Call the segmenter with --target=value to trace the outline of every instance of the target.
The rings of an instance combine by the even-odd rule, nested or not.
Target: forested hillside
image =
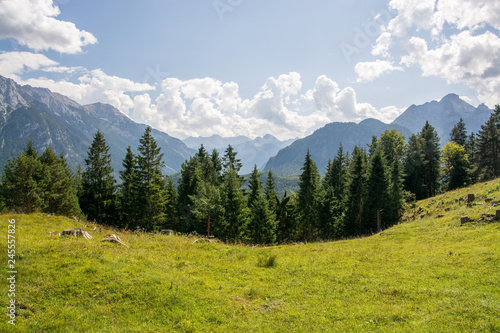
[[[123,158],[119,186],[113,176],[112,159],[104,135],[98,130],[89,149],[84,168],[74,176],[62,156],[57,157],[49,147],[40,155],[30,142],[24,152],[5,166],[0,188],[5,208],[26,213],[41,211],[66,215],[78,215],[80,211],[87,219],[108,225],[135,230],[155,231],[161,229],[172,229],[179,232],[213,236],[227,242],[243,242],[253,244],[268,244],[339,239],[376,233],[395,225],[400,221],[406,207],[416,200],[428,198],[440,193],[499,176],[500,110],[498,105],[487,123],[483,125],[478,135],[468,135],[464,122],[460,120],[450,133],[450,141],[440,150],[440,139],[433,127],[427,122],[419,133],[411,136],[407,143],[402,134],[393,129],[373,137],[368,149],[356,145],[350,155],[341,148],[328,164],[325,176],[321,177],[312,155],[307,150],[299,178],[297,192],[288,191],[278,196],[275,177],[270,169],[264,182],[256,167],[243,187],[245,178],[239,174],[242,165],[235,150],[229,145],[221,158],[216,149],[209,153],[201,146],[197,153],[183,163],[176,187],[172,179],[163,175],[163,155],[150,127],[146,128],[135,153],[130,146]]]

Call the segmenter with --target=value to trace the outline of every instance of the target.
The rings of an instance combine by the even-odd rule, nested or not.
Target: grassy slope
[[[418,207],[407,213],[406,222],[371,237],[334,242],[259,248],[195,242],[196,238],[120,232],[121,238],[130,248],[98,241],[110,230],[94,231],[87,229],[94,238],[90,240],[61,237],[47,233],[81,225],[75,221],[61,217],[10,215],[1,216],[1,243],[5,259],[0,259],[0,271],[6,272],[7,218],[16,218],[18,280],[16,285],[18,306],[17,328],[21,331],[130,332],[178,331],[183,332],[205,331],[222,332],[345,331],[466,332],[500,331],[500,223],[474,222],[460,226],[459,217],[465,215],[477,220],[484,213],[495,213],[489,204],[468,207],[454,200],[469,193],[475,193],[482,204],[488,198],[500,201],[500,180],[419,202]],[[8,300],[6,282],[1,284],[0,306],[5,310]],[[258,263],[276,257],[276,265],[265,268]],[[0,324],[0,332],[8,326],[5,315]]]

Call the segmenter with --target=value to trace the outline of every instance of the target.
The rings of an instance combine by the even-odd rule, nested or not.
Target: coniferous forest
[[[464,122],[460,120],[450,133],[449,141],[441,148],[439,144],[440,139],[432,125],[427,122],[420,132],[407,138],[395,130],[384,132],[366,147],[355,147],[352,152],[345,152],[341,146],[325,170],[319,170],[309,152],[305,155],[297,193],[287,191],[282,196],[277,195],[275,175],[269,170],[266,182],[261,182],[257,168],[249,175],[248,186],[243,187],[245,179],[239,172],[242,166],[236,151],[229,145],[222,156],[215,150],[209,153],[202,145],[194,156],[185,161],[176,185],[171,177],[163,175],[162,154],[149,126],[145,129],[136,153],[129,147],[122,161],[123,169],[119,171],[119,180],[114,179],[110,153],[104,135],[99,131],[95,134],[84,165],[74,172],[69,168],[63,155],[57,155],[49,146],[41,153],[35,150],[30,140],[23,152],[6,164],[1,178],[0,191],[2,208],[22,213],[43,212],[69,216],[78,216],[103,224],[132,230],[155,231],[170,229],[178,232],[212,236],[227,242],[240,242],[252,244],[269,244],[331,240],[372,234],[398,223],[405,208],[415,201],[481,181],[496,178],[500,173],[500,105],[494,111],[478,133],[468,133]]]

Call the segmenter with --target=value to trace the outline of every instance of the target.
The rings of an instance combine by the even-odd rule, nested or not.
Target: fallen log
[[[104,238],[100,241],[103,242],[105,241],[117,243],[123,245],[127,247],[129,247],[129,246],[117,239],[112,237],[108,237]]]

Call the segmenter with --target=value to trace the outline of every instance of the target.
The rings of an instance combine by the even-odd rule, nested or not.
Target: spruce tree
[[[467,142],[468,137],[467,136],[466,127],[465,123],[461,117],[459,121],[455,126],[454,126],[450,134],[450,141],[456,143],[461,146],[465,146]]]
[[[296,233],[296,223],[297,219],[296,212],[296,196],[293,192],[289,194],[285,191],[284,195],[280,200],[277,196],[276,217],[277,224],[276,233],[276,241],[279,243],[284,243],[292,241],[297,240]]]
[[[224,211],[224,218],[223,220],[216,229],[221,238],[228,241],[234,242],[242,239],[243,234],[246,230],[249,212],[241,188],[242,182],[240,177],[235,169],[229,169],[225,171],[221,191],[222,189],[222,199]]]
[[[241,239],[245,230],[248,219],[248,210],[241,187],[242,185],[242,177],[238,175],[238,172],[242,166],[239,159],[236,158],[237,152],[234,151],[230,145],[229,145],[222,160],[225,171],[223,175],[222,194],[222,199],[224,211],[224,218],[218,230],[219,234],[225,239],[233,242]]]
[[[488,121],[483,125],[482,125],[478,135],[477,144],[475,154],[475,158],[477,165],[477,173],[482,180],[488,180],[500,176],[500,106],[497,105],[494,113],[492,113]]]
[[[302,173],[299,178],[298,206],[299,218],[299,226],[302,240],[312,241],[316,236],[318,216],[319,200],[319,182],[320,176],[316,165],[312,158],[308,149],[304,164],[301,169]]]
[[[25,151],[19,154],[17,158],[9,159],[3,170],[2,177],[2,181],[0,186],[1,192],[5,206],[10,210],[23,213],[30,213],[42,210],[43,204],[43,193],[40,183],[43,178],[43,168],[42,164],[38,158],[38,154],[33,147],[33,144],[30,140]]]
[[[404,162],[404,171],[405,175],[404,184],[404,188],[408,191],[414,194],[417,200],[423,199],[426,196],[425,192],[423,167],[424,163],[423,140],[420,136],[414,134],[410,136],[406,156]]]
[[[381,149],[376,148],[371,157],[368,171],[368,175],[366,199],[366,204],[363,208],[362,233],[367,234],[377,232],[389,225],[388,221],[390,217],[390,206],[391,202],[389,192],[389,180],[386,163]]]
[[[177,190],[174,185],[174,183],[171,177],[168,177],[168,180],[166,188],[166,217],[165,215],[166,220],[165,227],[174,230],[178,230],[179,226],[178,227],[179,222],[178,203],[178,195]]]
[[[250,210],[250,217],[246,233],[246,237],[251,243],[258,244],[272,244],[276,241],[276,236],[275,232],[276,228],[275,213],[270,211],[268,204],[262,192],[262,184],[259,178],[259,175],[256,164],[249,180],[249,189],[250,191],[248,195],[247,203]]]
[[[197,219],[196,230],[199,234],[205,234],[208,236],[214,235],[219,238],[224,238],[225,234],[221,233],[221,225],[224,220],[224,212],[220,190],[214,183],[203,183],[203,186],[199,187],[195,194],[190,196],[192,201],[191,210],[193,217]]]
[[[158,145],[152,134],[152,129],[148,126],[140,140],[140,144],[138,148],[136,176],[135,190],[137,194],[137,221],[138,225],[146,230],[154,230],[163,226],[166,218],[165,212],[166,196],[166,182],[162,172],[163,163],[161,149]]]
[[[420,134],[423,140],[423,151],[424,155],[423,174],[423,178],[425,189],[425,198],[436,195],[438,193],[440,186],[440,182],[439,182],[441,173],[440,166],[441,160],[439,144],[439,137],[433,126],[432,127],[427,121]]]
[[[89,220],[94,220],[98,222],[111,225],[114,224],[115,190],[115,181],[112,176],[113,170],[111,166],[111,157],[109,152],[109,148],[106,144],[104,137],[99,130],[95,135],[92,143],[88,151],[88,156],[85,160],[86,168],[82,175],[82,191],[80,199],[81,208],[83,212]]]
[[[137,181],[136,166],[137,161],[135,155],[134,155],[130,146],[128,146],[127,149],[126,154],[122,162],[123,170],[119,172],[121,181],[119,188],[119,214],[120,226],[132,229],[136,228],[137,226],[136,204],[138,199],[137,194],[135,190]]]
[[[271,169],[268,172],[266,183],[264,189],[264,193],[266,200],[267,200],[270,211],[276,213],[277,204],[279,199],[276,190],[276,182],[274,176]]]
[[[347,185],[345,213],[342,225],[343,235],[347,237],[361,234],[363,231],[363,226],[362,222],[364,205],[365,205],[366,197],[367,177],[366,172],[367,156],[365,151],[357,146],[353,150],[349,168],[348,181]]]
[[[179,181],[178,192],[179,231],[187,233],[197,230],[199,219],[195,214],[194,216],[192,210],[193,202],[193,197],[201,191],[203,179],[202,172],[197,154],[181,165],[181,177]]]
[[[72,171],[67,164],[63,154],[58,158],[51,148],[47,147],[44,152],[40,157],[40,161],[43,167],[43,178],[40,183],[41,190],[43,194],[43,206],[45,212],[54,213],[58,215],[71,216],[80,216],[81,212],[79,204]]]

